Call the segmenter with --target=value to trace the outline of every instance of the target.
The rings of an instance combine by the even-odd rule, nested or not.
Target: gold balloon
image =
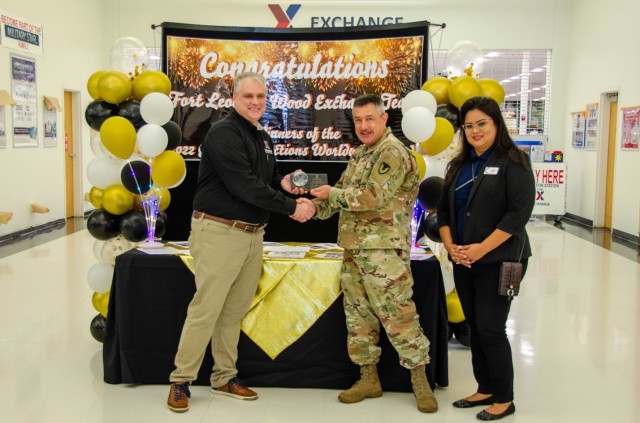
[[[450,104],[449,91],[451,84],[451,80],[447,78],[443,77],[433,77],[425,82],[422,86],[422,90],[424,90],[432,94],[436,100],[437,104]]]
[[[129,78],[123,73],[116,71],[107,71],[98,80],[97,85],[100,97],[105,101],[112,104],[118,104],[129,98],[132,92],[132,84]]]
[[[452,323],[457,323],[464,322],[465,318],[459,298],[457,292],[454,290],[446,296],[447,309],[448,321]]]
[[[481,87],[483,96],[489,97],[495,100],[499,105],[503,102],[505,97],[505,93],[504,89],[499,82],[493,79],[487,79],[481,79],[478,81]]]
[[[420,144],[421,149],[427,156],[435,156],[447,149],[453,140],[455,131],[453,126],[449,120],[441,117],[436,117],[436,127],[432,136],[428,139]]]
[[[102,208],[102,204],[103,190],[94,186],[95,187],[92,187],[89,193],[89,199],[91,203],[96,209],[101,208]]]
[[[108,71],[102,70],[93,73],[88,80],[87,85],[87,89],[91,97],[95,100],[101,99],[100,92],[98,88],[98,80]]]
[[[474,78],[470,76],[464,76],[455,79],[451,84],[449,91],[449,97],[453,105],[459,109],[461,108],[465,101],[471,98],[482,95],[482,89],[478,81]]]
[[[170,203],[171,199],[171,195],[169,189],[164,187],[162,188],[155,188],[142,195],[134,195],[134,199],[133,210],[144,211],[144,208],[142,202],[144,200],[155,191],[155,195],[157,195],[158,199],[158,207],[159,211],[165,211],[168,207]]]
[[[155,92],[163,93],[169,96],[171,89],[171,83],[167,75],[160,71],[150,70],[141,73],[133,80],[133,95],[136,100],[141,101],[144,96],[150,93]]]
[[[111,153],[117,157],[123,159],[128,159],[134,151],[136,143],[136,132],[135,128],[131,122],[125,118],[120,116],[112,116],[105,120],[100,129],[100,137],[105,148]]]
[[[186,165],[183,157],[177,152],[169,150],[164,152],[157,156],[152,161],[152,166],[151,175],[154,185],[161,187],[170,187],[180,182],[186,171]]]
[[[169,205],[171,201],[171,195],[169,189],[165,188],[159,188],[157,195],[158,195],[159,205],[158,204],[159,210],[159,211],[163,211],[166,210]]]
[[[92,296],[92,304],[96,311],[98,311],[102,316],[106,318],[108,311],[108,306],[110,295],[110,291],[103,293],[99,293],[95,292]]]
[[[132,209],[134,200],[133,194],[120,184],[115,184],[106,188],[103,193],[102,202],[103,209],[114,215],[121,215]]]
[[[143,199],[141,195],[134,195],[134,203],[132,207],[132,209],[139,211],[144,211],[143,204],[142,206],[142,201]]]
[[[426,173],[426,161],[425,161],[423,156],[417,151],[413,150],[411,150],[412,155],[415,157],[417,164],[418,171],[419,181],[422,181]]]

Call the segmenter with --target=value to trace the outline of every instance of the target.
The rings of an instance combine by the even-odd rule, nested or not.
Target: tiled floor
[[[38,236],[25,248],[18,245],[0,247],[0,417],[1,422],[115,422],[255,422],[259,423],[342,422],[392,423],[403,422],[473,422],[478,409],[462,410],[452,408],[450,402],[474,392],[469,351],[453,341],[450,345],[449,370],[450,386],[435,391],[442,409],[432,416],[417,412],[412,394],[385,392],[383,397],[352,405],[339,404],[334,390],[259,388],[259,401],[247,402],[212,396],[206,387],[193,387],[190,411],[183,415],[172,414],[165,405],[168,386],[108,385],[102,382],[102,345],[91,337],[88,324],[96,313],[91,304],[92,291],[86,281],[87,270],[97,261],[93,254],[94,239],[84,230]],[[637,258],[637,247],[627,247],[628,257],[605,249],[572,233],[565,221],[563,231],[544,222],[534,222],[528,226],[534,253],[520,296],[513,305],[509,327],[516,369],[516,414],[503,420],[514,422],[637,422],[640,415],[640,267]]]

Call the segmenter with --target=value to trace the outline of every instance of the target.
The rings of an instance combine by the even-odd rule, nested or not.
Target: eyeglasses
[[[476,127],[480,129],[484,128],[484,127],[493,119],[489,118],[487,119],[483,119],[478,121],[474,124],[469,123],[462,125],[462,127],[466,132],[470,132],[471,131]]]

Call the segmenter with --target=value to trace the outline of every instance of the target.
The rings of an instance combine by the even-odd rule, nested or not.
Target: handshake
[[[299,222],[303,223],[311,219],[316,213],[316,206],[314,202],[307,198],[298,198],[296,201],[296,208],[293,215],[290,215],[291,218]],[[282,180],[281,184],[283,189],[288,192],[294,194],[298,194],[298,195],[307,193],[306,189],[294,185],[291,180],[292,174],[287,174]],[[310,192],[313,196],[321,200],[328,199],[331,186],[329,185],[324,185],[313,189]]]

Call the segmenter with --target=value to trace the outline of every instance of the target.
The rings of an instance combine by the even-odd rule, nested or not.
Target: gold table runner
[[[280,353],[299,339],[320,317],[340,295],[340,271],[343,260],[334,258],[317,258],[318,255],[330,250],[310,250],[303,259],[288,259],[263,257],[263,268],[257,291],[250,308],[241,325],[243,332],[272,359],[276,358]],[[193,273],[194,269],[193,257],[181,254],[182,261]],[[290,243],[297,246],[310,244]]]

